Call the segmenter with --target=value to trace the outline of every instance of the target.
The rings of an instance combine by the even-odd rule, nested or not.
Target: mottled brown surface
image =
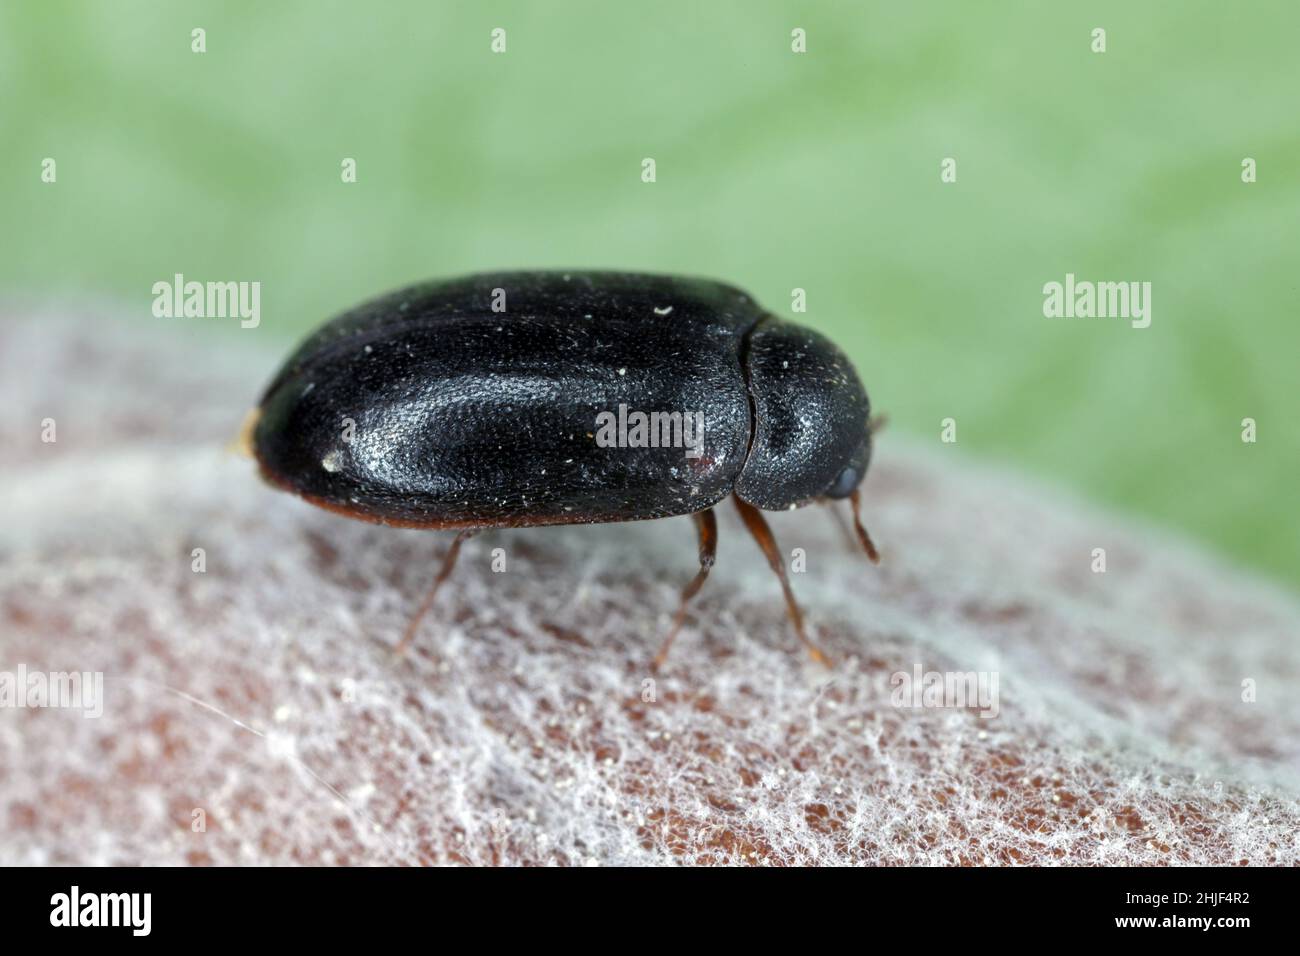
[[[850,551],[830,517],[811,511],[771,516],[782,550],[806,549],[808,572],[791,576],[815,637],[838,662],[832,672],[808,662],[786,625],[778,586],[732,512],[722,512],[719,561],[648,701],[649,662],[671,619],[676,593],[695,571],[696,538],[689,521],[497,532],[475,538],[407,658],[390,653],[450,536],[375,527],[326,514],[260,483],[251,464],[224,451],[276,356],[182,346],[165,325],[148,341],[92,315],[73,325],[50,315],[10,315],[0,330],[0,446],[5,449],[0,532],[0,669],[103,671],[104,716],[49,709],[0,709],[0,862],[9,863],[1040,863],[1296,863],[1300,729],[1297,602],[1178,543],[967,461],[961,449],[885,436],[865,490],[865,516],[885,559],[878,569]],[[890,675],[924,669],[998,672],[1001,713],[987,719],[972,708],[905,709],[891,703]],[[58,419],[58,442],[39,441],[43,417]],[[1094,547],[1107,548],[1107,573],[1091,572]],[[206,549],[206,573],[190,570],[194,547]],[[490,571],[494,548],[505,549],[506,573]],[[1242,701],[1242,680],[1255,680],[1257,700]]]

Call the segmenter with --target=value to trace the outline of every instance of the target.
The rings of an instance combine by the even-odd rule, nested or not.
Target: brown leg
[[[684,621],[688,602],[698,593],[715,561],[717,541],[717,524],[712,509],[692,514],[696,524],[699,542],[699,560],[700,568],[695,577],[683,590],[671,630],[654,659],[652,666],[657,671],[665,662],[670,649]]]
[[[733,499],[747,527],[766,557],[769,564],[780,580],[783,590],[789,616],[801,641],[807,647],[814,660],[831,667],[831,660],[806,635],[801,612],[796,602],[787,577],[785,566],[773,535],[760,511],[734,494]]]
[[[443,560],[440,569],[422,603],[408,625],[403,638],[396,649],[396,654],[403,655],[412,643],[420,623],[433,604],[439,589],[452,572],[456,562],[463,542],[478,533],[477,529],[469,529],[458,532]]]
[[[854,489],[851,495],[852,510],[856,532],[863,547],[871,561],[878,564],[880,560],[879,554],[872,540],[860,519],[860,489]]]

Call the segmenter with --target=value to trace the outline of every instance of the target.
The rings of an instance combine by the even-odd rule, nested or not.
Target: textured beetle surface
[[[870,456],[867,395],[846,356],[822,335],[765,313],[746,293],[720,282],[628,273],[490,273],[411,287],[360,305],[325,325],[303,342],[269,386],[261,402],[252,445],[267,479],[320,505],[374,522],[435,528],[482,528],[660,518],[703,511],[732,493],[760,509],[786,509],[822,497],[846,497],[862,479]],[[597,441],[597,415],[620,407],[647,412],[696,413],[704,418],[703,448],[692,458],[679,447],[602,447]]]

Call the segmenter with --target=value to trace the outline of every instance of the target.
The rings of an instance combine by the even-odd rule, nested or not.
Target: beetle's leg
[[[874,563],[879,564],[880,556],[872,540],[860,519],[860,489],[854,489],[850,496],[855,528],[859,539],[870,560]]]
[[[463,542],[478,533],[478,529],[466,529],[458,532],[442,562],[440,569],[418,610],[410,621],[403,637],[395,652],[400,655],[404,654],[412,642],[422,619],[430,609],[442,584],[449,576],[455,565]]]
[[[685,619],[687,604],[701,588],[715,561],[717,541],[717,526],[715,517],[711,508],[691,515],[695,520],[699,542],[699,570],[693,580],[684,587],[671,630],[654,659],[652,666],[657,671],[665,662],[670,649]]]
[[[888,416],[884,414],[879,414],[870,418],[867,424],[868,432],[873,436],[884,429],[888,422]]]
[[[799,638],[816,661],[831,667],[831,661],[823,651],[807,637],[801,612],[792,592],[777,544],[769,526],[758,509],[744,501],[739,496],[733,495],[733,499],[747,528],[758,544],[781,583],[787,607],[787,611]]]

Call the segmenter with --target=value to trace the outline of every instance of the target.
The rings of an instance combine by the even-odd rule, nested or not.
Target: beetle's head
[[[857,452],[843,467],[832,485],[823,492],[822,497],[834,499],[842,499],[850,497],[864,479],[871,458],[872,444],[870,426],[868,422],[864,439]]]
[[[839,348],[819,333],[769,316],[752,331],[745,358],[747,379],[754,406],[755,430],[749,454],[736,486],[737,494],[749,503],[769,511],[795,507],[818,498],[848,498],[864,479],[871,456],[870,411],[867,395],[850,361]]]

